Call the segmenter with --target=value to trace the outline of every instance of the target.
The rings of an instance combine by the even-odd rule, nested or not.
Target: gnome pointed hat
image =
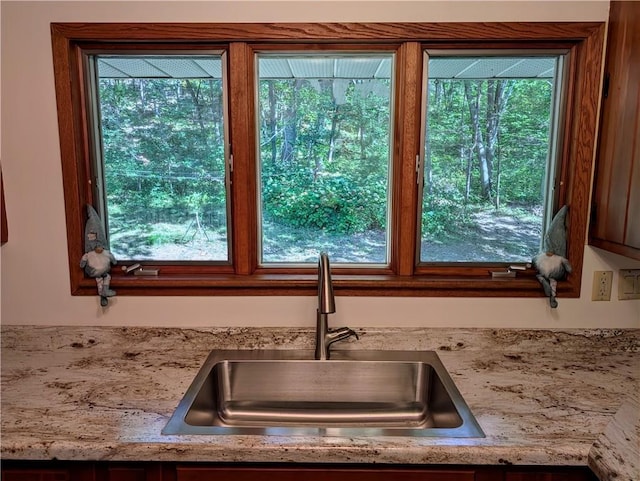
[[[568,206],[564,205],[556,214],[552,220],[545,236],[544,241],[544,246],[545,252],[549,252],[562,257],[566,258],[566,236],[566,219],[568,211]]]
[[[99,245],[106,248],[107,246],[106,237],[102,221],[95,210],[91,205],[87,204],[86,206],[88,218],[85,225],[84,240],[85,253],[93,250]]]

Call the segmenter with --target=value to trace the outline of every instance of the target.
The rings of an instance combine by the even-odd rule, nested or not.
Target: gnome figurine
[[[558,304],[556,297],[556,293],[557,281],[563,279],[565,275],[572,272],[572,268],[566,256],[566,217],[568,210],[568,206],[564,205],[557,213],[553,219],[544,238],[543,251],[533,258],[533,264],[538,271],[537,278],[542,285],[545,293],[549,298],[550,308],[556,308]]]
[[[81,257],[80,266],[84,270],[87,275],[95,279],[100,300],[100,304],[104,307],[108,305],[108,298],[116,295],[116,292],[109,288],[111,277],[109,273],[112,265],[115,265],[117,261],[111,252],[105,248],[106,243],[106,239],[101,221],[97,213],[91,205],[87,205],[88,218],[85,227],[85,254]]]

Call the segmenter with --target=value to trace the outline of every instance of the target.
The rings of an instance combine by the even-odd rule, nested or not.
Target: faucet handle
[[[356,340],[359,340],[359,336],[356,331],[350,328],[346,328],[347,330],[348,336],[355,336]]]
[[[331,338],[331,342],[334,342],[345,339],[354,335],[358,341],[359,337],[357,332],[350,328],[346,327],[339,327],[341,328],[331,329],[328,332],[328,334]]]

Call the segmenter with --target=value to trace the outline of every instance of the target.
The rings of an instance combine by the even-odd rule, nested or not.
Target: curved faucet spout
[[[321,252],[318,265],[318,299],[315,358],[319,360],[328,360],[330,355],[329,346],[333,343],[345,339],[351,336],[358,338],[357,333],[350,328],[344,327],[332,330],[328,328],[328,314],[335,313],[335,301],[331,275],[329,258],[326,252]]]
[[[334,297],[329,258],[327,252],[321,252],[320,255],[318,265],[318,313],[325,314],[335,313],[335,299]]]

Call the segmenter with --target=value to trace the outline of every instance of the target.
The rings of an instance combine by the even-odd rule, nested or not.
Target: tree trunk
[[[506,80],[491,80],[464,81],[465,95],[468,103],[474,132],[474,148],[478,157],[480,172],[482,197],[487,201],[494,202],[493,195],[494,166],[496,151],[498,147],[498,136],[501,117],[505,111],[509,97],[513,89],[513,83]],[[481,94],[484,86],[486,86],[486,112],[483,126],[480,119],[481,101]]]
[[[514,83],[507,80],[489,80],[487,92],[487,109],[486,128],[488,143],[487,151],[490,158],[489,166],[493,166],[496,161],[496,153],[499,146],[498,138],[499,134],[500,120],[506,109],[509,97],[513,89]],[[498,158],[497,162],[495,208],[499,208],[500,202],[499,196],[500,186],[500,167]],[[493,172],[491,174],[493,179]]]
[[[321,156],[317,154],[316,149],[320,135],[321,127],[324,121],[324,114],[319,112],[316,118],[314,129],[314,135],[310,135],[308,139],[308,148],[307,159],[313,160],[313,174],[314,180],[317,178],[318,174],[324,170],[324,164],[323,160]]]
[[[270,80],[268,84],[269,113],[269,117],[267,121],[271,148],[271,165],[275,165],[277,156],[276,126],[277,125],[276,110],[276,95],[274,81]]]
[[[501,172],[500,170],[501,166],[500,157],[498,154],[497,158],[496,169],[496,185],[495,206],[496,210],[500,210],[500,199],[501,177]]]
[[[283,141],[281,151],[281,163],[286,167],[290,165],[295,159],[295,153],[297,138],[297,103],[298,92],[301,86],[302,79],[297,79],[294,83],[293,94],[290,102],[284,112],[284,116]]]
[[[489,164],[491,160],[488,156],[483,129],[481,127],[479,111],[480,111],[480,99],[482,87],[482,81],[474,81],[464,80],[464,86],[465,94],[469,108],[473,130],[473,146],[476,152],[479,162],[481,187],[481,194],[483,199],[491,202],[491,168]]]
[[[197,119],[203,138],[205,142],[208,137],[206,128],[204,123],[203,106],[200,100],[200,85],[196,88],[191,80],[185,78],[185,86],[191,97],[196,110],[196,115]]]
[[[220,100],[223,96],[218,96],[215,83],[213,79],[208,80],[210,90],[212,97],[212,110],[211,114],[215,127],[216,139],[216,143],[220,144],[224,142],[224,125],[223,104]]]
[[[465,195],[465,204],[468,203],[471,191],[472,168],[473,166],[473,149],[468,149],[466,156],[466,172]]]
[[[331,126],[329,142],[328,161],[330,163],[332,163],[335,152],[335,148],[336,140],[338,129],[338,124],[339,106],[335,105],[331,121]]]
[[[424,174],[423,172],[423,188],[426,192],[431,199],[433,192],[433,163],[431,155],[431,142],[429,141],[427,135],[427,141],[425,147]]]
[[[145,97],[144,82],[141,80],[133,80],[138,84],[138,88],[140,100],[140,110],[144,115],[145,105],[146,107]]]

